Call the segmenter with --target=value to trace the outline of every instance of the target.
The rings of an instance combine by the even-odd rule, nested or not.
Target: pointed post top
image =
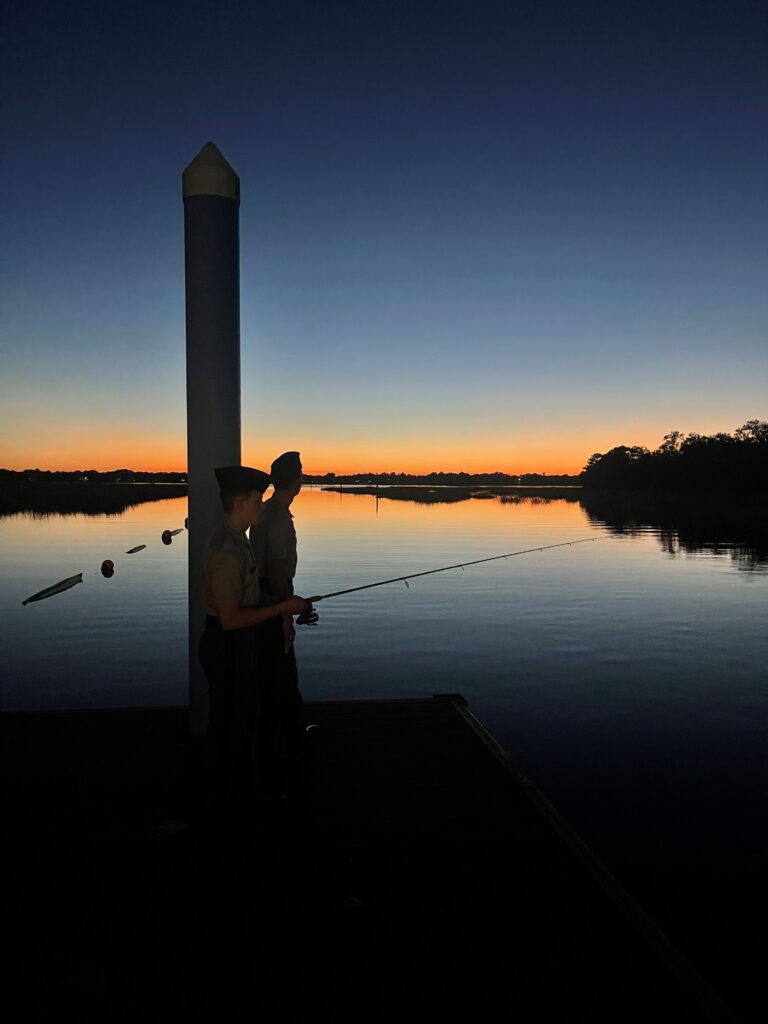
[[[184,170],[182,175],[183,191],[183,198],[199,195],[213,195],[231,199],[240,204],[240,179],[213,142],[209,141],[200,151]]]

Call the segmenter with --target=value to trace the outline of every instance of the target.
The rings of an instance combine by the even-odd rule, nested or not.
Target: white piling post
[[[189,725],[191,736],[205,735],[208,715],[207,683],[195,653],[205,620],[201,589],[203,552],[208,538],[223,515],[213,468],[241,463],[239,245],[240,179],[213,143],[208,142],[183,172],[186,314],[188,491],[189,513],[188,577],[189,587]]]

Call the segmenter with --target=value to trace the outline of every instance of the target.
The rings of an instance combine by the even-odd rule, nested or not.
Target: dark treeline
[[[533,473],[516,475],[499,472],[474,474],[463,472],[454,473],[438,471],[427,474],[385,473],[337,474],[330,472],[323,475],[303,475],[304,482],[322,484],[393,485],[416,486],[420,485],[461,487],[517,485],[528,486],[559,486],[578,485],[581,477],[566,474],[552,475]]]
[[[381,473],[338,474],[331,472],[321,475],[303,474],[304,483],[333,484],[386,484],[448,486],[502,485],[555,486],[579,485],[580,477],[566,474],[556,475],[533,473],[517,475],[499,472],[474,474],[464,472],[452,473],[439,471],[427,474]],[[187,474],[178,472],[145,472],[123,469],[102,472],[90,469],[66,471],[56,471],[32,469],[17,471],[0,469],[0,482],[18,480],[46,482],[165,483],[186,483]]]
[[[653,451],[641,446],[618,446],[605,453],[594,453],[588,460],[580,479],[586,488],[604,488],[676,490],[737,490],[768,493],[768,421],[750,420],[732,434],[722,433],[707,435],[674,431],[666,435],[661,445]]]
[[[91,469],[86,470],[56,471],[33,469],[18,471],[0,469],[0,482],[24,481],[31,482],[75,482],[90,483],[94,482],[113,483],[186,483],[186,473],[164,472],[145,472],[123,469],[102,472]]]
[[[119,515],[132,506],[146,502],[186,496],[187,482],[164,477],[177,477],[181,474],[134,474],[148,479],[127,480],[112,478],[122,472],[114,474],[74,474],[40,472],[39,476],[32,475],[28,470],[20,473],[0,469],[0,516],[26,513],[43,517],[54,514]]]

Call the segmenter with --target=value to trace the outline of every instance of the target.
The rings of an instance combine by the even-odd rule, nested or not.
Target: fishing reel
[[[296,621],[297,625],[315,625],[319,620],[319,615],[315,610],[310,600],[308,609],[297,616]]]

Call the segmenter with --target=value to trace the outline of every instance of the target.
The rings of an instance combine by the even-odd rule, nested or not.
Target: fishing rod
[[[541,546],[516,551],[500,555],[483,558],[447,566],[364,585],[354,587],[322,595],[318,595],[308,598],[309,603],[313,605],[322,600],[389,584],[397,582],[405,582],[408,587],[407,580],[441,572],[494,561],[525,554],[584,543],[593,542],[603,538],[594,537],[584,539]],[[311,617],[317,613],[309,612],[302,613],[297,621],[303,624],[310,624],[318,619]],[[305,615],[307,617],[304,623],[301,622]]]
[[[297,624],[310,625],[318,622],[318,616],[312,606],[320,601],[397,582],[404,582],[408,588],[408,580],[446,571],[490,562],[520,555],[584,543],[594,542],[604,538],[593,537],[572,541],[540,546],[455,564],[354,587],[322,595],[317,595],[307,599],[310,606],[308,610],[300,614],[297,619]],[[34,594],[21,603],[25,605],[45,599],[70,589],[83,581],[83,573],[79,573]],[[114,562],[107,558],[102,564],[100,574],[110,579],[114,574]],[[162,540],[165,545],[170,545],[174,536],[183,532],[182,528],[163,531]],[[126,554],[131,555],[139,552],[147,548],[144,543],[127,550]]]

